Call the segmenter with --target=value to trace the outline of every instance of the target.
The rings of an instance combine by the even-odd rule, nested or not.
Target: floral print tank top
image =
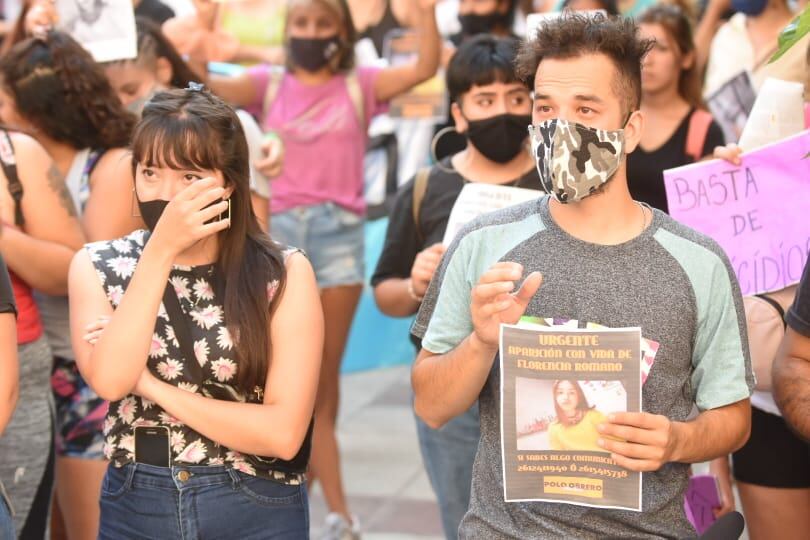
[[[231,335],[225,323],[223,301],[214,288],[214,264],[191,267],[174,265],[169,277],[187,321],[170,321],[162,302],[160,307],[152,340],[147,365],[151,372],[161,380],[185,390],[211,398],[260,404],[263,400],[263,389],[257,386],[250,395],[244,395],[235,385],[238,366]],[[169,428],[172,464],[203,465],[223,465],[250,475],[258,476],[296,486],[304,481],[303,474],[281,471],[273,467],[274,459],[239,453],[220,445],[198,433],[171,416],[155,403],[135,395],[111,403],[104,424],[104,454],[118,467],[134,461],[134,428],[140,426],[163,426]],[[85,248],[89,254],[105,292],[114,310],[120,304],[148,237],[148,232],[141,230],[119,239],[88,244]],[[172,324],[186,324],[193,340],[193,348],[196,358],[192,360],[184,358]],[[268,284],[268,303],[274,296],[278,283],[274,281]],[[196,361],[203,370],[186,369],[189,361]],[[284,260],[297,250],[288,249],[284,251]]]

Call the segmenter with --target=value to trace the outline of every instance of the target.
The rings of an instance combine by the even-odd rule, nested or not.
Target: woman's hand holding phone
[[[209,177],[197,181],[187,187],[179,193],[168,203],[159,220],[151,239],[158,242],[172,253],[176,255],[187,249],[198,241],[230,227],[230,218],[211,221],[228,210],[228,201],[224,200],[214,204],[218,199],[222,199],[226,192],[225,188],[216,186],[216,179]]]

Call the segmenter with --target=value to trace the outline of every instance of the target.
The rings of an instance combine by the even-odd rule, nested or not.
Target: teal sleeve
[[[443,354],[452,350],[473,331],[470,309],[471,290],[474,284],[469,281],[467,276],[470,263],[470,258],[464,242],[453,252],[441,277],[436,304],[422,341],[422,347],[435,354]]]
[[[743,303],[736,280],[721,261],[717,259],[705,281],[696,285],[708,289],[701,292],[704,300],[699,302],[699,319],[693,354],[693,366],[692,383],[696,393],[695,401],[700,410],[705,410],[725,406],[750,397],[753,387],[753,376],[751,370],[746,324],[737,307]]]
[[[740,289],[730,263],[722,250],[715,242],[705,239],[703,245],[661,229],[654,235],[659,242],[678,262],[686,274],[692,286],[696,308],[696,331],[693,344],[691,380],[697,407],[702,410],[722,407],[750,397],[754,387],[754,378],[751,365],[744,311]]]

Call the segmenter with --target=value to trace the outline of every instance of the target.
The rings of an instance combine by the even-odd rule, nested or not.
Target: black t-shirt
[[[442,242],[452,209],[456,200],[467,181],[453,169],[450,157],[441,161],[441,167],[437,166],[432,167],[427,186],[419,211],[420,228],[423,238],[421,242],[413,219],[413,200],[414,178],[400,188],[390,215],[384,247],[371,280],[372,287],[389,278],[406,278],[410,276],[412,267],[418,253],[434,244]],[[533,189],[542,189],[536,168],[532,169],[516,181],[504,185]],[[413,343],[419,348],[419,340],[411,335]]]
[[[157,24],[161,25],[167,20],[174,17],[175,15],[174,11],[168,6],[159,0],[142,0],[134,10],[135,15],[138,16],[144,17],[151,20]]]
[[[6,265],[1,255],[0,258],[0,313],[12,313],[16,315],[17,312],[15,300],[12,287]]]
[[[806,337],[810,337],[810,260],[808,260],[804,270],[803,276],[798,288],[795,300],[792,306],[786,315],[786,322],[796,332]]]
[[[689,122],[694,108],[684,118],[669,140],[659,148],[650,152],[646,152],[639,146],[627,157],[627,169],[628,185],[633,198],[668,213],[668,211],[663,172],[668,169],[688,164],[693,162],[692,157],[686,154],[686,145]],[[706,156],[712,154],[714,148],[725,144],[722,130],[716,122],[712,121],[709,127],[701,155]]]

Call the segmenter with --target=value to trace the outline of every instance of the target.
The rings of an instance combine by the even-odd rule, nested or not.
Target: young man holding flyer
[[[532,140],[542,184],[552,196],[484,216],[464,228],[449,248],[427,292],[413,329],[423,347],[412,371],[416,414],[436,429],[478,401],[481,421],[481,441],[474,468],[470,508],[460,527],[460,538],[525,538],[653,536],[683,537],[695,534],[682,509],[690,463],[705,461],[740,447],[748,436],[750,413],[749,397],[753,386],[740,293],[732,269],[721,249],[712,241],[673,221],[662,213],[633,201],[627,187],[625,155],[637,147],[644,122],[639,110],[641,61],[650,44],[638,40],[634,23],[628,20],[566,16],[541,25],[534,40],[526,44],[518,59],[518,68],[534,91]],[[501,449],[514,447],[515,440],[501,440],[499,346],[500,324],[516,324],[524,314],[536,318],[551,318],[615,328],[639,327],[644,338],[661,344],[644,386],[641,413],[612,413],[597,428],[602,436],[597,442],[615,466],[642,473],[641,512],[542,502],[505,503]],[[701,412],[695,419],[686,421],[695,403]],[[540,484],[536,500],[545,498]]]
[[[514,63],[519,45],[517,40],[484,34],[471,38],[461,45],[448,65],[446,76],[456,130],[466,136],[468,143],[464,150],[420,172],[400,190],[391,213],[384,247],[371,281],[377,305],[384,314],[396,317],[412,316],[416,312],[445,249],[442,242],[455,204],[465,186],[472,183],[540,190],[540,182],[533,160],[527,150],[528,136],[525,126],[531,119],[531,100],[528,89],[518,78],[514,70]],[[478,408],[474,406],[455,418],[440,430],[434,430],[417,419],[417,431],[424,464],[439,504],[446,539],[455,539],[459,523],[468,509],[473,462],[479,439]],[[414,340],[415,348],[419,350],[419,340]]]

